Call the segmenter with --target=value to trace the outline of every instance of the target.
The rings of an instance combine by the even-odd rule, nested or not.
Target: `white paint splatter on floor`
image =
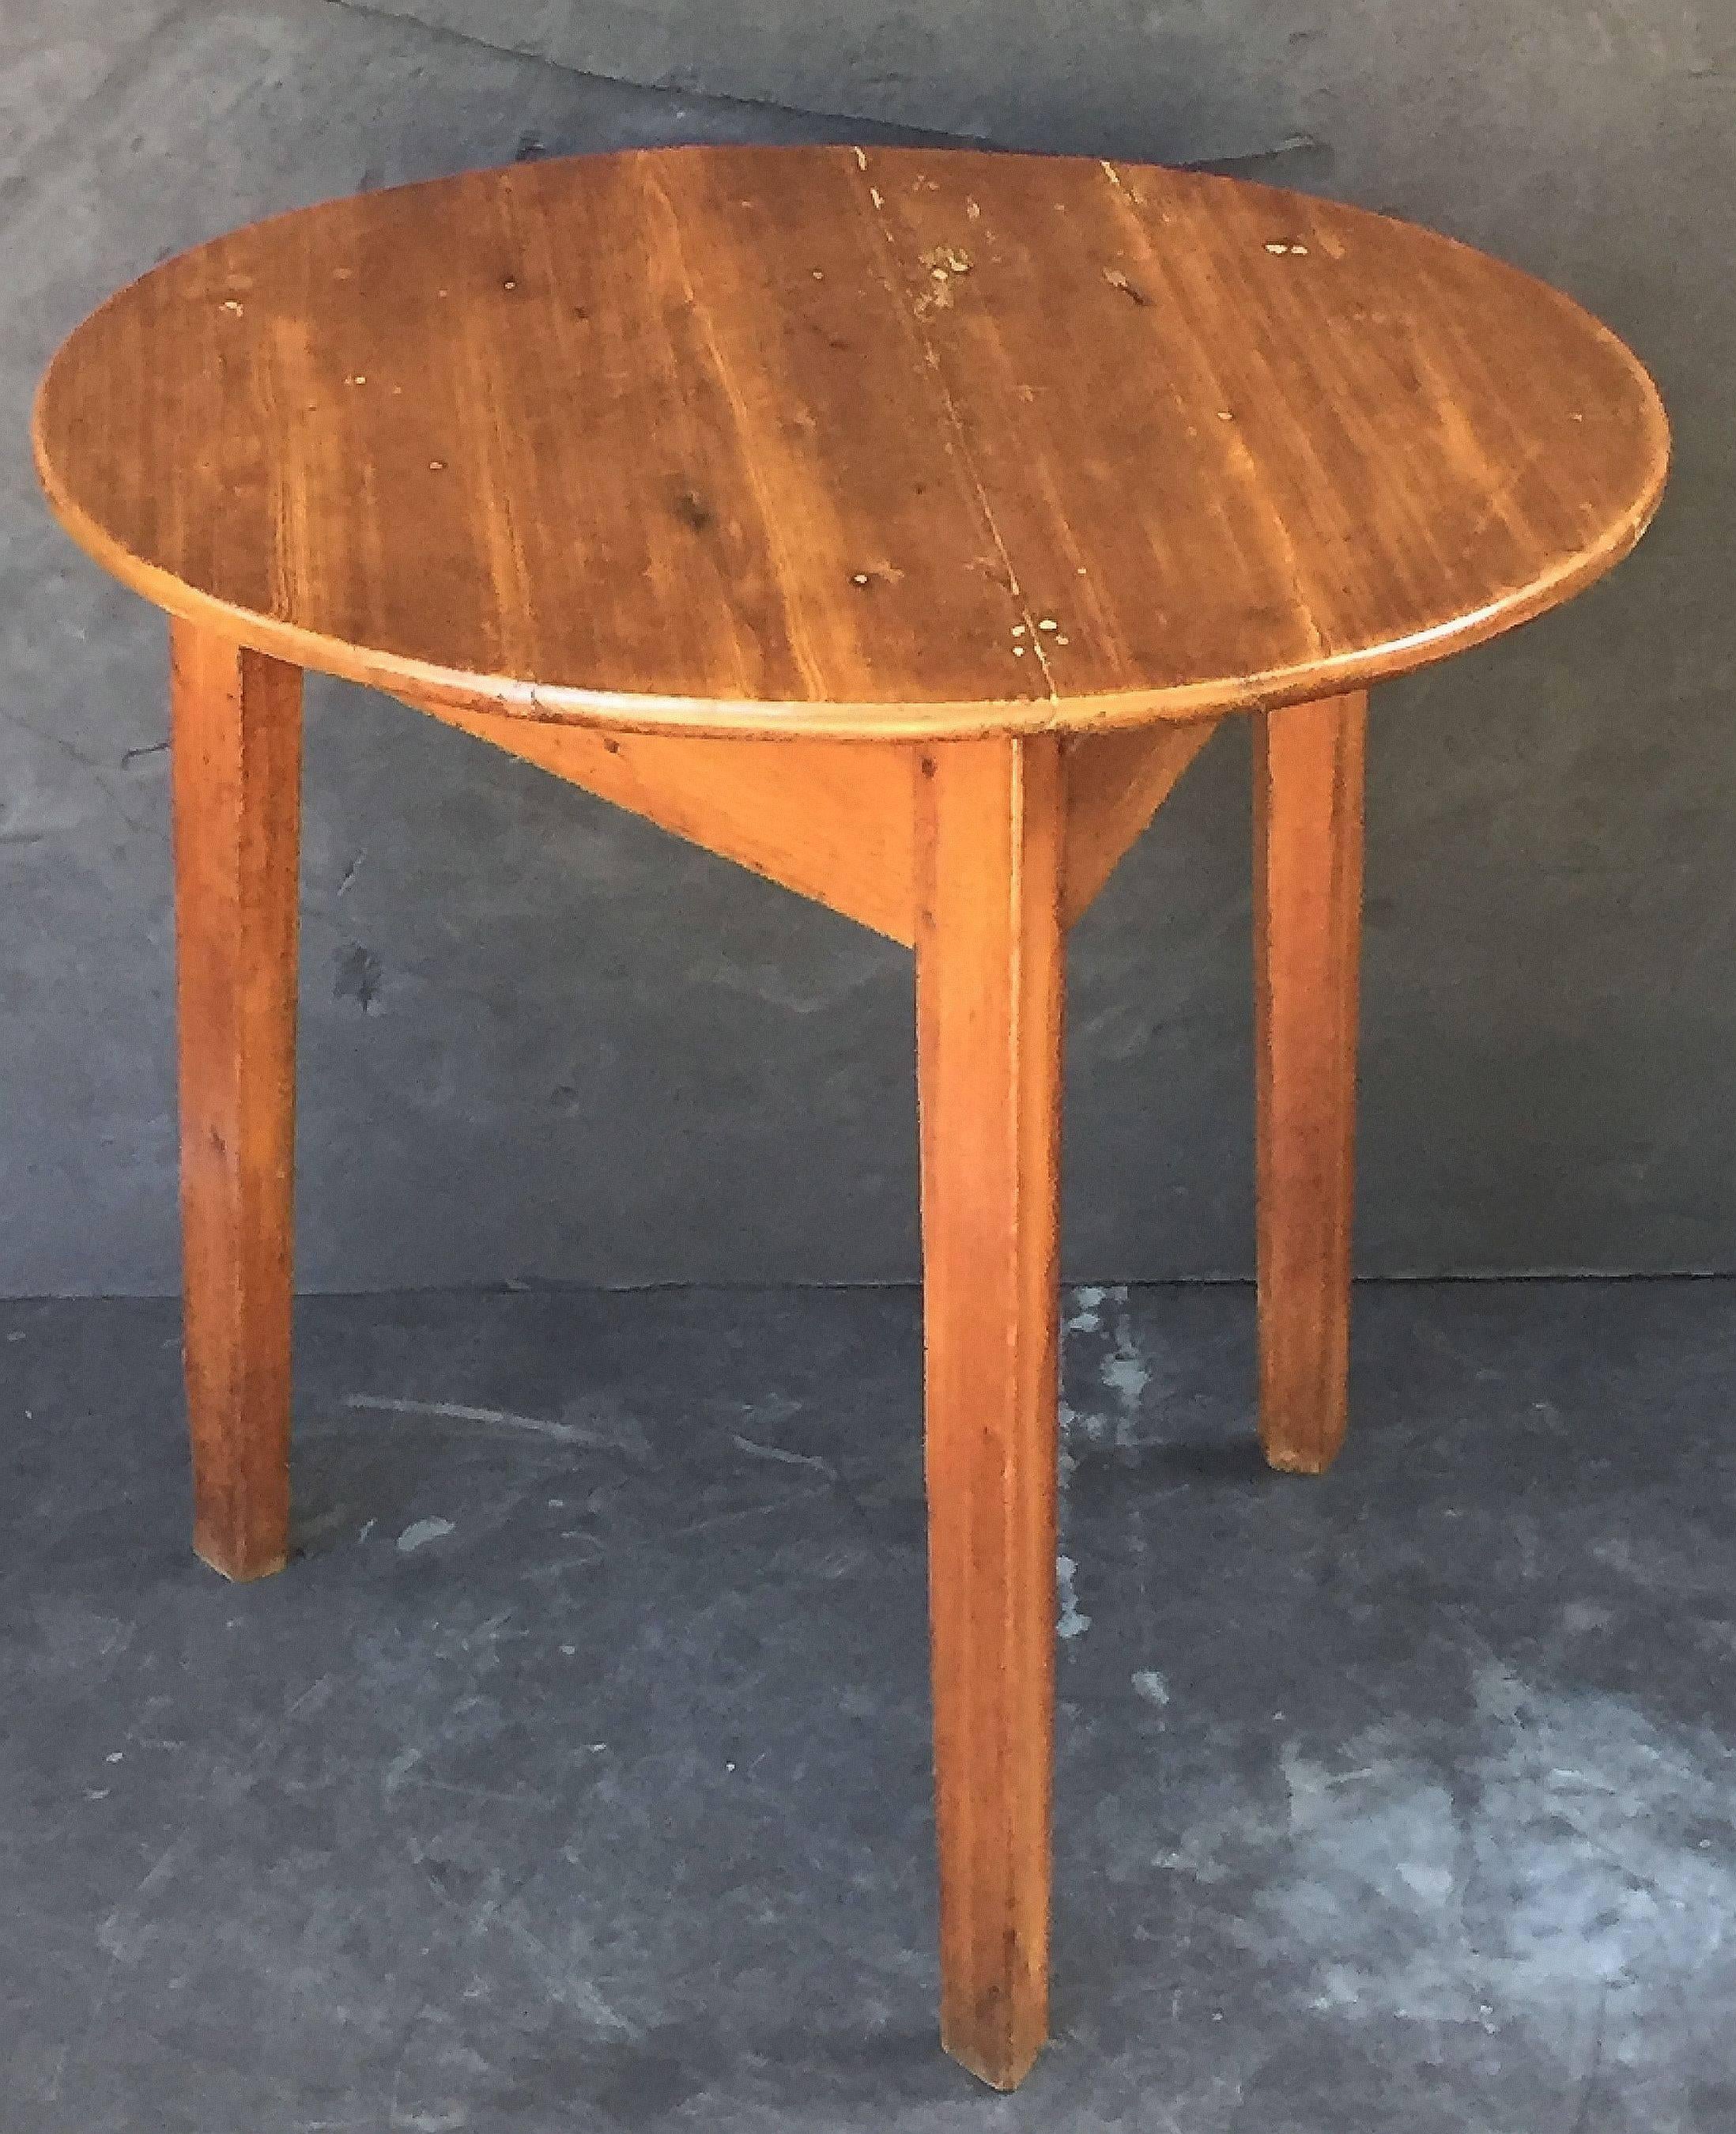
[[[1086,1387],[1094,1379],[1110,1397],[1107,1408],[1087,1400],[1083,1407],[1063,1404],[1063,1431],[1093,1445],[1131,1450],[1144,1441],[1141,1426],[1155,1370],[1140,1339],[1125,1286],[1083,1287],[1072,1292],[1072,1309],[1062,1320],[1068,1381],[1077,1398],[1084,1399]]]
[[[1390,1726],[1372,1726],[1328,1765],[1288,1744],[1280,1755],[1288,1796],[1288,1827],[1232,1812],[1196,1824],[1182,1850],[1159,1863],[1205,1884],[1254,1877],[1251,1902],[1234,1936],[1297,1980],[1310,2008],[1360,2024],[1399,2020],[1505,2033],[1517,2024],[1561,2064],[1564,2085],[1589,2094],[1604,2066],[1666,2079],[1681,2009],[1736,1997],[1736,1758],[1711,1735],[1660,1726],[1626,1699],[1589,1692],[1535,1691],[1492,1661],[1476,1682],[1484,1745],[1450,1768],[1396,1743]]]
[[[414,1523],[398,1536],[396,1545],[398,1552],[407,1554],[455,1531],[454,1523],[442,1518],[431,1517]]]
[[[1058,1635],[1064,1640],[1078,1638],[1090,1627],[1092,1618],[1078,1608],[1075,1584],[1078,1567],[1074,1559],[1063,1554],[1057,1558],[1057,1579],[1058,1608]]]

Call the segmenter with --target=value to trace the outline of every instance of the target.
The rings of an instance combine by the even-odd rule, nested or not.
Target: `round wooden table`
[[[1563,295],[1443,237],[1329,201],[1159,167],[955,152],[702,148],[538,163],[337,201],[244,229],[165,263],[112,299],[70,338],[41,386],[34,438],[48,497],[74,538],[171,617],[187,1361],[199,1552],[235,1578],[275,1571],[287,1557],[300,684],[308,667],[378,687],[914,947],[919,1007],[928,1497],[944,2045],[990,2083],[1015,2084],[1045,2037],[1055,1559],[1058,1171],[1065,934],[1220,719],[1254,719],[1261,1431],[1275,1465],[1322,1470],[1344,1432],[1365,699],[1367,685],[1478,642],[1572,596],[1635,543],[1664,483],[1668,430],[1655,388],[1624,345]]]

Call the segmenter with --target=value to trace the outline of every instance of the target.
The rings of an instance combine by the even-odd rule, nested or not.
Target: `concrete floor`
[[[906,1291],[427,1295],[307,1303],[298,1365],[297,1560],[276,1581],[229,1589],[187,1555],[174,1307],[157,1301],[0,1305],[0,2094],[6,2134],[286,2134],[337,2130],[1099,2130],[1159,2134],[1707,2134],[1734,2126],[1736,1901],[1736,1436],[1728,1428],[1736,1285],[1708,1282],[1372,1288],[1360,1297],[1353,1442],[1324,1483],[1268,1477],[1251,1451],[1251,1298],[1237,1288],[1073,1292],[1068,1310],[1054,2045],[1015,2098],[983,2093],[937,2050],[915,1296]]]

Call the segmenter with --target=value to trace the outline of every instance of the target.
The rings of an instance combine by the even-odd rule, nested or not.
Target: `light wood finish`
[[[1083,915],[1131,843],[1137,838],[1216,728],[1216,722],[1183,726],[1165,726],[1071,739],[1067,746],[1067,808],[1063,913],[1069,925]]]
[[[417,707],[903,944],[914,944],[914,844],[910,785],[919,746],[894,741],[875,746],[810,737],[799,748],[786,740],[608,732],[571,723],[512,719],[431,702]],[[1215,729],[1217,721],[1071,737],[1065,746],[1065,923],[1081,917]]]
[[[151,600],[282,657],[424,700],[690,731],[926,736],[1136,724],[1334,694],[1474,643],[1567,596],[1631,547],[1659,497],[1668,440],[1655,389],[1627,349],[1565,296],[1448,239],[1342,205],[1194,172],[954,151],[704,148],[539,162],[329,203],[241,231],[162,265],[99,310],[55,359],[35,411],[36,458],[51,500],[75,538]]]
[[[301,672],[183,623],[171,629],[172,786],[176,895],[186,1367],[194,1467],[194,1547],[206,1562],[232,1579],[252,1579],[280,1569],[287,1557],[301,700]]]
[[[914,939],[913,746],[902,743],[875,747],[825,740],[720,739],[679,735],[610,734],[574,725],[506,719],[436,704],[424,707],[441,719],[909,946]]]
[[[996,2088],[1012,2088],[1029,2069],[1046,2035],[1054,1626],[1058,1190],[1063,973],[1062,870],[1066,844],[1063,765],[1057,739],[939,744],[923,753],[919,787],[920,896],[917,952],[931,1616],[943,1972],[942,2035],[948,2050]]]
[[[1367,698],[1359,694],[1282,710],[1254,720],[1254,870],[1257,1256],[1261,1438],[1270,1464],[1282,1470],[1319,1474],[1333,1462],[1344,1439],[1347,1414]]]
[[[1054,1576],[1057,1185],[1064,934],[1222,716],[1256,714],[1261,1427],[1275,1464],[1322,1468],[1344,1432],[1364,690],[1565,600],[1632,547],[1660,497],[1669,441],[1656,389],[1632,355],[1567,297],[1444,238],[1341,205],[1197,174],[1083,161],[909,149],[644,152],[476,173],[290,214],[169,261],[111,299],[60,350],[37,397],[32,437],[51,504],[90,554],[172,616],[189,1359],[200,1551],[234,1576],[282,1562],[287,1511],[298,674],[303,666],[370,683],[917,948],[943,2039],[962,2061],[1002,2087],[1027,2069],[1045,2032]]]

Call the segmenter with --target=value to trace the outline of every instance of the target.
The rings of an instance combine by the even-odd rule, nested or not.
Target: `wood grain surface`
[[[1365,779],[1367,697],[1360,693],[1291,708],[1253,722],[1256,1234],[1261,1440],[1269,1463],[1282,1470],[1323,1473],[1340,1451],[1347,1428]]]
[[[1180,777],[1216,730],[1215,722],[1071,736],[1065,748],[1066,844],[1063,877],[1063,916],[1069,925],[1083,915],[1127,850],[1145,830]]]
[[[1063,760],[1055,736],[943,743],[923,751],[919,764],[917,1002],[925,1336],[929,1572],[942,1967],[941,2036],[948,2050],[991,2085],[1010,2088],[1025,2074],[1046,2036],[1055,1621],[1059,1179],[1064,959],[1062,879],[1066,842]]]
[[[184,624],[171,630],[172,792],[176,898],[185,1360],[193,1460],[195,1550],[231,1579],[253,1579],[283,1567],[288,1540],[301,674]]]
[[[806,736],[798,741],[610,732],[571,724],[508,718],[436,705],[425,707],[446,722],[909,947],[915,938],[915,743],[876,746]]]
[[[1623,345],[1564,295],[1445,238],[1343,205],[1227,179],[1138,166],[952,151],[706,148],[641,152],[518,166],[336,201],[251,227],[166,263],[113,297],[70,338],[44,380],[33,425],[40,473],[65,524],[110,570],[164,607],[280,657],[431,702],[649,728],[920,737],[1190,718],[1339,693],[1475,642],[1565,597],[1623,554],[1652,512],[1666,469],[1667,427],[1652,384]]]

